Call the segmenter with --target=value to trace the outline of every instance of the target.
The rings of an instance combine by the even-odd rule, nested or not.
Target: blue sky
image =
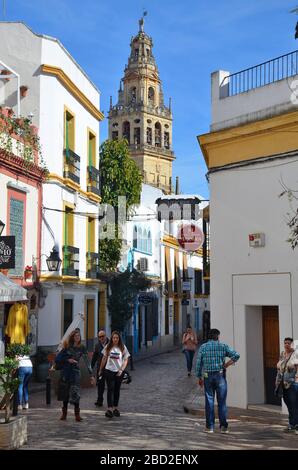
[[[210,122],[210,73],[221,68],[233,72],[252,66],[296,49],[294,36],[295,26],[298,16],[288,13],[298,2],[284,0],[125,0],[18,0],[6,0],[6,21],[24,21],[36,32],[57,37],[69,51],[101,91],[101,111],[108,112],[110,94],[115,104],[120,80],[130,52],[130,37],[138,32],[138,21],[144,9],[148,11],[144,30],[152,36],[154,44],[153,51],[160,71],[166,103],[171,95],[173,106],[173,148],[177,158],[174,164],[173,176],[180,175],[180,189],[186,193],[199,193],[208,198],[208,187],[205,177],[206,167],[195,136],[208,131]],[[101,125],[101,140],[107,139],[107,120]]]

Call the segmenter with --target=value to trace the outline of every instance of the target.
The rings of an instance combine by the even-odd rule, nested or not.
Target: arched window
[[[149,87],[148,92],[148,102],[149,106],[154,106],[155,98],[155,92],[153,87]]]
[[[148,253],[152,254],[152,243],[151,232],[149,229],[148,234],[148,238],[147,247]]]
[[[137,228],[138,227],[134,226],[133,235],[133,248],[136,248],[137,250],[137,244],[138,246],[137,241],[138,243],[137,236],[138,236],[137,232]]]
[[[152,145],[152,128],[148,127],[147,128],[147,132],[146,130],[147,138],[147,144]]]
[[[129,145],[130,143],[130,123],[127,121],[126,120],[123,124],[123,128],[122,133],[123,138],[127,140]]]
[[[155,125],[155,146],[157,147],[161,147],[161,125],[158,121]]]
[[[136,102],[136,100],[137,92],[136,87],[132,87],[129,92],[129,100],[131,104],[132,102],[132,104]]]
[[[143,241],[142,239],[143,243],[142,250],[143,251],[147,253],[147,231],[145,228],[143,231]]]
[[[137,249],[139,250],[142,250],[142,230],[139,226],[138,231]]]

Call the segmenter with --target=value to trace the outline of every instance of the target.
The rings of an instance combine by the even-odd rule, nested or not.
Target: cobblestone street
[[[53,395],[51,406],[45,406],[45,392],[32,393],[30,397],[30,410],[28,410],[28,443],[21,449],[96,449],[115,450],[136,449],[151,450],[160,449],[164,450],[225,449],[298,449],[298,436],[282,433],[287,420],[276,413],[266,413],[261,420],[262,413],[241,411],[237,413],[230,413],[230,434],[222,435],[216,432],[212,435],[207,435],[202,432],[204,428],[204,418],[201,412],[197,415],[183,412],[183,405],[195,403],[194,394],[197,390],[195,377],[187,377],[184,355],[177,351],[164,354],[135,363],[135,369],[132,373],[132,384],[122,386],[120,402],[121,417],[109,420],[104,416],[105,408],[97,408],[93,405],[96,398],[96,389],[92,388],[82,390],[81,413],[84,420],[80,423],[75,422],[72,406],[66,422],[60,421],[60,404]],[[200,407],[203,407],[203,399],[200,399]]]

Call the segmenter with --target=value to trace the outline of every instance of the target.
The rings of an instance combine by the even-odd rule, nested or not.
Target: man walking
[[[103,375],[102,375],[99,379],[98,374],[103,356],[102,352],[104,348],[109,341],[104,330],[100,330],[98,333],[98,343],[95,347],[91,362],[92,370],[94,367],[96,363],[97,367],[97,385],[98,395],[96,403],[95,401],[95,406],[99,406],[97,407],[103,406],[103,397],[105,386],[105,379]]]
[[[221,433],[228,433],[227,412],[226,400],[227,394],[226,369],[240,359],[240,355],[226,344],[219,342],[220,331],[217,329],[210,329],[208,336],[208,341],[201,346],[198,352],[196,370],[196,374],[198,378],[198,382],[201,388],[204,384],[205,398],[206,428],[203,432],[214,433],[215,418],[214,407],[214,397],[216,392],[218,407],[218,411],[220,426]],[[226,357],[230,358],[229,362],[225,362]]]

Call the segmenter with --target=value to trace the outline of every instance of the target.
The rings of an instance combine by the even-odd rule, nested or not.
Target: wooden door
[[[281,405],[281,400],[274,396],[275,381],[276,373],[276,365],[278,361],[280,353],[279,342],[279,314],[277,306],[267,306],[262,308],[263,326],[263,347],[264,369],[265,391],[265,402],[268,404]]]

